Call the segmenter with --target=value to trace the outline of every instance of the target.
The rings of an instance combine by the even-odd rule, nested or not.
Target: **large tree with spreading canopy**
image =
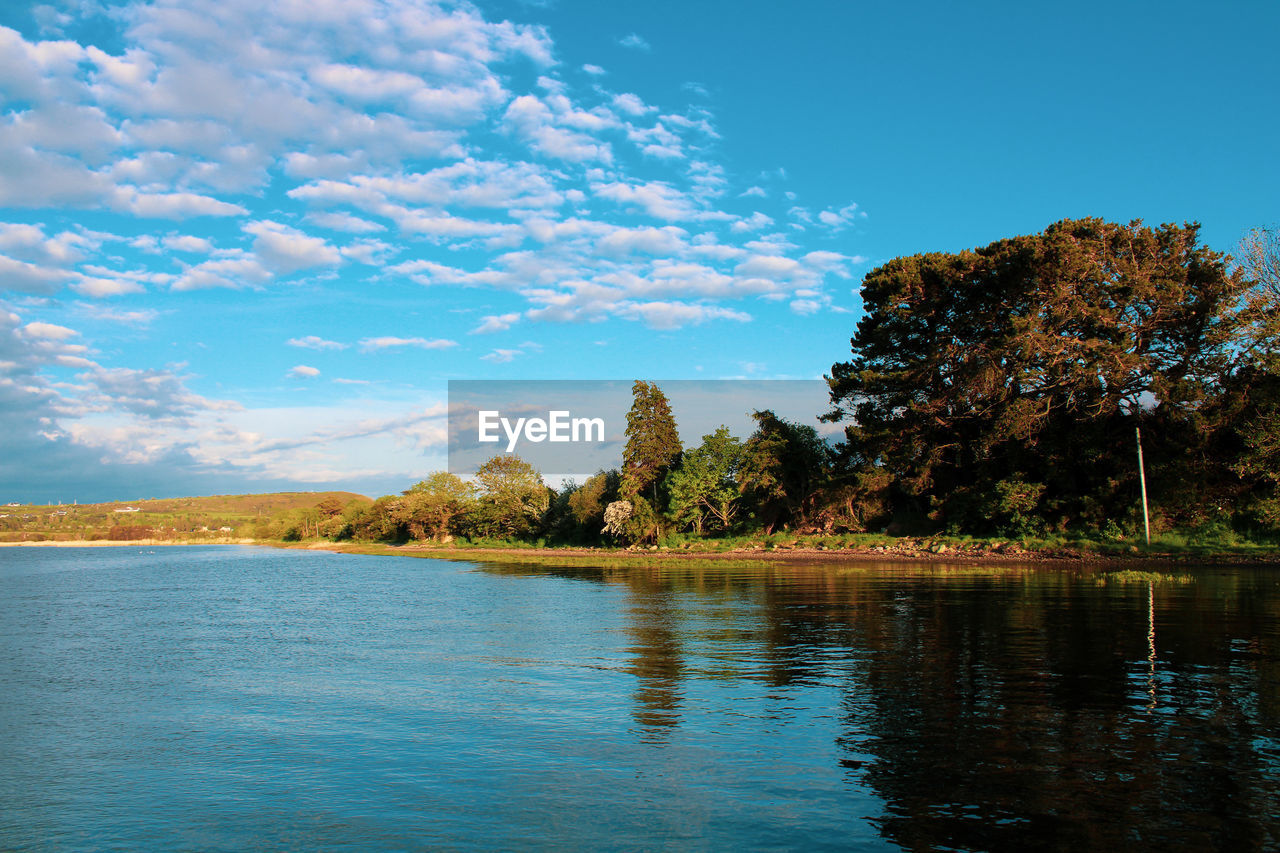
[[[1056,527],[1095,526],[1130,511],[1136,495],[1134,428],[1140,426],[1153,468],[1153,487],[1169,513],[1203,507],[1232,488],[1228,462],[1213,451],[1229,415],[1223,394],[1263,366],[1276,341],[1259,317],[1254,284],[1222,255],[1198,244],[1198,225],[1119,225],[1098,219],[1062,220],[1039,234],[1005,239],[975,250],[900,257],[868,273],[863,284],[864,315],[852,340],[852,359],[833,365],[829,381],[835,409],[830,418],[846,420],[846,449],[854,468],[888,472],[896,514],[917,524],[967,529],[1017,526],[1031,517]]]

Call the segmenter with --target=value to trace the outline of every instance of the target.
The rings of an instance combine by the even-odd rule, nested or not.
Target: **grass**
[[[1096,578],[1096,583],[1100,586],[1111,584],[1187,584],[1196,582],[1192,575],[1177,575],[1168,573],[1149,571],[1123,570],[1114,572],[1108,572]]]
[[[353,500],[368,501],[365,497],[348,492],[288,492],[252,495],[229,495],[164,499],[143,499],[93,504],[0,506],[0,536],[0,541],[104,540],[113,526],[141,526],[154,529],[158,537],[198,540],[202,538],[251,535],[251,529],[293,512],[311,508],[328,498],[335,498],[344,505]],[[118,512],[127,508],[136,511]]]
[[[397,546],[374,543],[341,543],[333,547],[341,552],[382,556],[404,556],[428,559],[459,560],[477,562],[573,568],[653,568],[676,567],[701,568],[764,568],[774,564],[761,559],[703,558],[668,552],[599,551],[588,553],[556,552],[553,548],[531,553],[531,548],[496,548],[490,543],[484,547],[412,546]]]

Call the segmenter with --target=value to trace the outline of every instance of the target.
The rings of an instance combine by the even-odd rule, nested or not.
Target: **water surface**
[[[767,569],[563,570],[235,547],[0,550],[0,849],[451,849],[1277,849],[1280,842],[1280,574],[1199,567],[1188,584],[1099,584],[1094,574],[1069,570],[805,567]]]

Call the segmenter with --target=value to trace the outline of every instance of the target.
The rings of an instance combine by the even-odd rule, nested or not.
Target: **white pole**
[[[1142,446],[1139,426],[1135,426],[1135,434],[1137,442],[1138,458],[1138,462],[1143,509],[1145,538],[1148,547],[1150,544],[1150,534],[1148,504],[1146,488]]]

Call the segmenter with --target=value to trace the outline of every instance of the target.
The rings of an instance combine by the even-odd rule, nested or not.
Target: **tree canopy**
[[[541,474],[529,463],[515,455],[496,455],[477,469],[476,479],[480,492],[473,519],[477,531],[483,535],[510,538],[525,536],[539,529],[550,503],[550,491],[543,482]]]
[[[828,381],[836,408],[829,418],[846,420],[846,451],[854,469],[881,469],[891,476],[894,512],[934,524],[973,530],[1034,515],[1059,528],[1081,522],[1095,524],[1131,506],[1137,477],[1132,451],[1134,425],[1141,421],[1149,458],[1157,460],[1157,482],[1194,482],[1201,491],[1221,486],[1226,472],[1206,451],[1222,424],[1221,396],[1232,378],[1259,365],[1272,342],[1261,336],[1252,283],[1221,255],[1198,244],[1198,225],[1117,225],[1097,219],[1059,221],[1042,233],[1002,240],[985,247],[952,254],[932,253],[896,259],[868,273],[863,286],[864,316],[852,341],[852,360],[834,364]]]
[[[656,384],[638,380],[633,385],[633,404],[627,416],[626,436],[627,440],[623,454],[623,470],[621,492],[624,497],[645,496],[656,508],[659,502],[657,488],[670,469],[679,464],[682,448],[674,417],[666,396]]]

